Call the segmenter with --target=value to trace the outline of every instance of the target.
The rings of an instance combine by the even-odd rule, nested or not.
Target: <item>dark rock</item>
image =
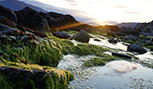
[[[34,14],[29,22],[28,26],[30,27],[36,29],[34,28],[38,29],[36,28],[40,29],[44,29],[48,30],[49,27],[48,24],[47,20],[45,18],[45,14],[41,12]],[[30,25],[31,25],[32,26],[30,26]]]
[[[144,45],[140,42],[139,42],[137,43],[135,44],[137,45],[141,45],[142,46]]]
[[[153,51],[153,47],[149,50],[152,51]]]
[[[14,20],[12,21],[17,22],[17,18],[15,13],[11,10],[0,5],[0,15],[10,19],[10,20]]]
[[[117,42],[117,40],[113,38],[108,40],[109,43],[113,43],[116,44]]]
[[[18,23],[22,25],[27,26],[34,29],[34,30],[37,29],[41,30],[44,29],[48,30],[48,23],[46,19],[44,18],[46,17],[45,13],[41,12],[38,12],[28,7],[25,7],[24,9],[17,12],[16,13],[19,20]]]
[[[152,42],[148,41],[145,43],[145,46],[152,46],[153,44]]]
[[[152,42],[153,42],[153,37],[149,40]]]
[[[94,41],[102,41],[100,40],[95,38]]]
[[[64,32],[53,32],[53,35],[60,38],[68,39],[70,37],[69,34],[68,34]]]
[[[112,55],[122,57],[130,59],[133,58],[131,56],[119,53],[114,53],[113,51]]]
[[[139,45],[134,44],[130,44],[129,46],[128,44],[127,51],[134,52],[136,52],[140,54],[146,53],[147,52],[144,48],[139,46]]]
[[[82,30],[81,29],[80,33],[77,34],[74,39],[77,41],[85,43],[88,43],[90,39],[90,37],[87,33],[86,31]]]
[[[138,37],[131,35],[126,35],[125,38],[126,40],[130,40],[135,41],[139,38]]]
[[[17,24],[16,26],[19,30],[23,31],[27,31],[25,30],[27,29],[22,26]]]

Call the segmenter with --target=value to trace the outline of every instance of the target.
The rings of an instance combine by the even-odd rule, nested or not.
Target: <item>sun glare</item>
[[[127,0],[129,1],[121,0],[37,0],[46,4],[47,4],[61,8],[63,8],[67,10],[67,12],[70,12],[70,14],[78,16],[87,17],[92,18],[92,22],[94,20],[96,23],[101,24],[107,24],[111,21],[118,22],[118,23],[125,22],[142,22],[149,21],[153,19],[153,11],[152,13],[153,5],[152,7],[153,0]],[[68,11],[69,10],[71,11]]]

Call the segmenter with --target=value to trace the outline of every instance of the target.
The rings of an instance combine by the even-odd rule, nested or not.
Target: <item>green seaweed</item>
[[[103,58],[99,58],[95,57],[91,59],[87,61],[86,62],[85,60],[83,65],[87,67],[98,66],[102,66],[106,64],[104,59]]]

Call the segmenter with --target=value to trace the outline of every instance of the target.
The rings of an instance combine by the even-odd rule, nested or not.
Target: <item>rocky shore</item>
[[[116,26],[108,26],[110,25],[102,26],[93,26],[81,23],[75,20],[73,16],[69,15],[65,15],[53,12],[48,12],[46,13],[42,12],[38,12],[28,7],[18,11],[13,11],[0,5],[0,83],[0,88],[5,89],[64,89],[68,88],[68,84],[73,78],[72,74],[66,70],[60,70],[55,68],[63,57],[63,55],[70,54],[74,54],[79,56],[90,55],[95,55],[96,57],[90,60],[85,62],[85,66],[96,66],[105,65],[107,61],[117,60],[121,58],[132,59],[132,57],[128,55],[117,53],[112,53],[112,55],[105,54],[105,52],[112,52],[113,49],[110,49],[103,47],[95,45],[89,44],[88,43],[91,37],[88,33],[93,34],[97,33],[106,37],[111,38],[107,41],[113,44],[115,44],[120,41],[129,43],[126,51],[135,52],[139,54],[143,54],[147,52],[146,48],[153,52],[153,21],[149,23],[145,23],[139,24],[133,28],[128,28],[124,27],[120,28]],[[78,41],[83,43],[75,45],[69,40],[74,40]],[[73,32],[78,31],[77,33],[73,34],[73,36],[69,34],[61,31],[69,31]],[[101,40],[95,39],[96,42]]]

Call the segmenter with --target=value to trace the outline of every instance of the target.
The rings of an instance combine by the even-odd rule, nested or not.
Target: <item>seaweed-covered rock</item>
[[[146,50],[142,47],[141,47],[138,45],[134,44],[130,44],[129,46],[128,44],[127,51],[134,52],[136,52],[140,54],[146,53],[148,51]]]
[[[90,37],[87,33],[86,31],[82,30],[81,29],[80,33],[77,34],[74,39],[80,42],[87,43],[89,42],[90,38]]]
[[[0,24],[0,34],[1,34],[5,35],[3,34],[11,35],[15,35],[17,33],[17,29],[13,28],[3,24]]]
[[[70,35],[64,32],[53,32],[53,35],[60,38],[68,39],[70,36]]]
[[[6,82],[7,82],[9,87],[12,87],[16,89],[21,89],[19,88],[28,89],[60,89],[67,89],[69,81],[73,79],[73,75],[68,72],[69,71],[56,69],[49,67],[45,66],[41,66],[33,64],[29,64],[27,65],[22,63],[8,62],[10,61],[1,62],[0,60],[0,81],[2,84]],[[56,84],[56,88],[55,86]],[[2,78],[4,79],[1,79]],[[2,89],[2,86],[1,87]]]

